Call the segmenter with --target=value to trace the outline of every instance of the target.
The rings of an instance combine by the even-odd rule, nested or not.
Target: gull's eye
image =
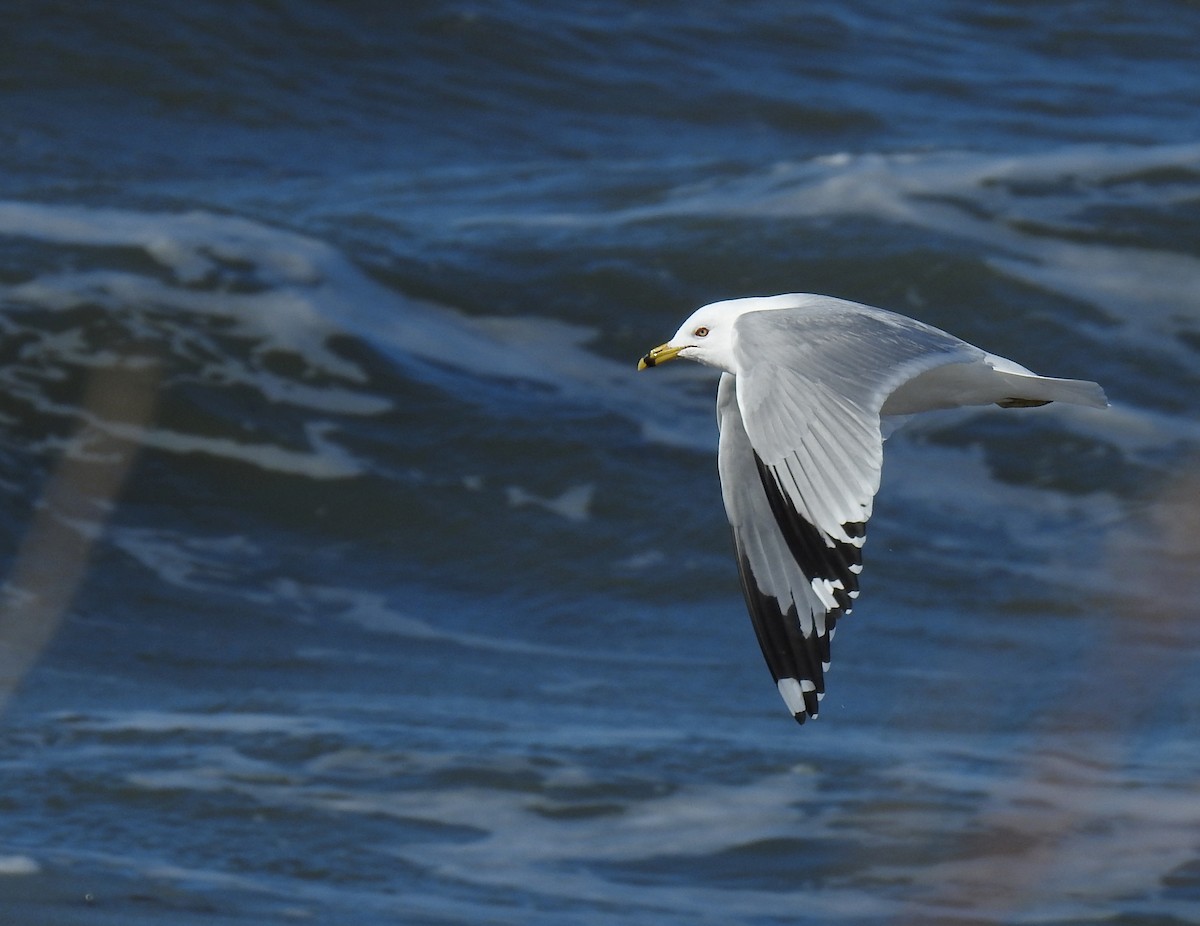
[[[694,336],[702,338],[707,336],[709,333],[709,328],[704,326],[700,326],[694,330]]]

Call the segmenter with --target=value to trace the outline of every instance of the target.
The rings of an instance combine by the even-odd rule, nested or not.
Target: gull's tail
[[[1010,395],[995,402],[1002,407],[1028,407],[1057,402],[1100,408],[1105,408],[1109,405],[1104,390],[1096,382],[1045,377],[1030,373],[1026,374],[997,370],[995,375],[1009,386]]]

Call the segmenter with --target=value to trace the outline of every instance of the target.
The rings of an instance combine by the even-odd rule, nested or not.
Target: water
[[[0,756],[0,920],[6,924],[355,924],[1186,923],[1200,918],[1200,672],[1196,672],[1200,422],[1200,91],[1193,75],[1200,10],[1188,3],[982,4],[569,4],[216,4],[21,3],[8,13],[0,77],[0,493],[7,679]],[[827,292],[905,311],[1043,372],[1100,380],[1113,408],[968,411],[919,419],[890,441],[858,608],[839,634],[821,719],[797,729],[771,686],[742,608],[715,476],[711,377],[695,367],[635,374],[635,359],[703,301],[797,290]]]

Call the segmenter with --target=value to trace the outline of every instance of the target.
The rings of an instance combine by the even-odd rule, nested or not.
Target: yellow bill
[[[654,348],[639,360],[637,370],[641,371],[668,361],[675,359],[683,348],[670,346],[669,344],[663,344]]]

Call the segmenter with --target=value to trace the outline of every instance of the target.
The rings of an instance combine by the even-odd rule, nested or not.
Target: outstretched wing
[[[849,612],[857,595],[865,528],[879,483],[882,459],[880,409],[896,388],[927,371],[948,364],[983,364],[984,352],[938,330],[885,311],[825,297],[798,297],[798,308],[747,313],[736,321],[734,347],[739,374],[723,374],[718,390],[719,466],[724,502],[733,531],[744,595],[766,662],[789,709],[798,722],[816,716],[830,659],[830,641],[838,619]]]
[[[837,542],[804,518],[784,493],[774,475],[755,452],[748,437],[737,400],[734,375],[722,374],[717,402],[720,437],[718,464],[725,508],[732,528],[742,589],[754,629],[768,667],[787,706],[799,723],[818,713],[818,702],[824,693],[824,672],[830,661],[830,641],[839,616],[849,612],[858,590],[857,575],[861,568],[861,546],[857,543]]]

